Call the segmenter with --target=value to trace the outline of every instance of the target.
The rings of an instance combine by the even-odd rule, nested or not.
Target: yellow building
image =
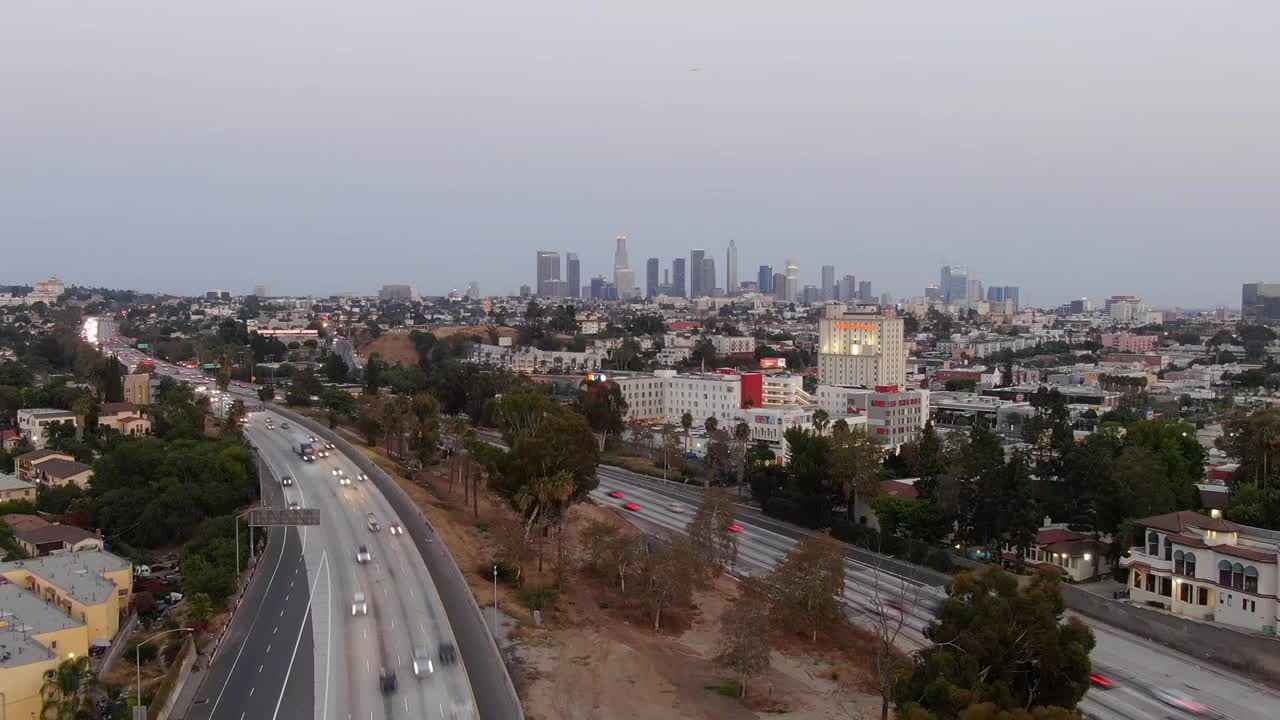
[[[83,551],[27,560],[18,560],[0,563],[0,664],[0,685],[5,694],[4,716],[19,718],[38,716],[40,709],[40,690],[47,672],[56,668],[59,662],[88,654],[90,643],[97,640],[112,641],[118,632],[132,592],[132,567],[126,559],[104,551]]]

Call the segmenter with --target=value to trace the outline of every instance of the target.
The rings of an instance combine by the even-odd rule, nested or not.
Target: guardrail
[[[272,406],[268,410],[300,424],[337,447],[376,484],[399,517],[423,559],[439,594],[464,663],[481,718],[523,720],[524,715],[521,704],[495,638],[460,569],[422,512],[393,479],[356,447],[321,423],[283,408]]]

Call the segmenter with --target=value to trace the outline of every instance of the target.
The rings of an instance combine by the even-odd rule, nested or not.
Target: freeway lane
[[[1237,720],[1260,720],[1277,717],[1280,697],[1269,689],[1215,668],[1205,668],[1193,659],[1159,645],[1132,636],[1082,617],[1094,630],[1097,643],[1092,655],[1096,668],[1118,679],[1118,686],[1109,691],[1091,690],[1079,707],[1084,713],[1096,718],[1119,718],[1184,717],[1159,699],[1161,692],[1191,698]],[[651,480],[617,468],[601,467],[598,471],[600,485],[591,497],[607,507],[616,507],[629,518],[648,528],[682,532],[700,501],[699,492],[677,488],[665,488]],[[849,561],[844,597],[864,618],[878,606],[876,588],[880,587],[880,599],[906,599],[908,640],[923,641],[919,633],[931,618],[928,588],[914,589],[917,584],[862,563]],[[743,512],[735,519],[745,527],[738,539],[743,573],[752,573],[771,569],[806,531],[772,520],[760,523],[752,512]],[[642,506],[639,512],[624,511],[620,505],[631,500]],[[609,498],[609,491],[624,492],[626,499]],[[787,536],[774,532],[780,525],[789,529]],[[677,513],[670,508],[677,502],[683,509]]]
[[[357,467],[340,453],[305,464],[293,453],[292,445],[308,438],[306,431],[277,420],[274,431],[266,428],[265,413],[254,413],[246,430],[278,473],[291,473],[296,481],[285,493],[304,507],[315,507],[321,512],[321,525],[310,529],[305,554],[309,580],[316,588],[314,635],[315,701],[316,718],[475,717],[475,704],[463,665],[440,665],[439,651],[441,644],[456,644],[425,565],[406,534],[392,534],[388,529],[398,520],[385,499],[370,483],[356,480]],[[432,659],[433,672],[415,679],[412,668],[414,648],[424,648]],[[381,669],[395,672],[398,691],[384,695],[378,686]],[[366,594],[369,614],[352,615],[352,602],[357,591]],[[363,544],[372,556],[368,564],[357,563],[356,551]],[[371,512],[378,520],[380,531],[370,531],[366,518]],[[350,485],[341,485],[335,470],[352,479]]]

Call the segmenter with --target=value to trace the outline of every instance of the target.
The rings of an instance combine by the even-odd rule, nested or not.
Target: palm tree
[[[750,427],[744,422],[740,422],[735,425],[733,433],[734,447],[734,460],[737,466],[738,474],[739,496],[741,493],[741,487],[744,477],[746,461],[746,452],[750,437]]]
[[[40,716],[42,720],[70,720],[79,716],[85,705],[89,700],[88,696],[95,686],[89,667],[89,657],[78,657],[61,662],[55,669],[47,671],[45,682],[41,689],[42,706]]]
[[[718,420],[713,416],[708,416],[704,422],[704,427],[708,435],[708,438],[715,432],[718,427]]]
[[[690,412],[685,412],[681,418],[681,425],[685,434],[686,454],[689,450],[689,436],[694,420]]]
[[[830,415],[826,410],[821,408],[815,410],[813,414],[813,424],[819,435],[823,435],[830,420]]]

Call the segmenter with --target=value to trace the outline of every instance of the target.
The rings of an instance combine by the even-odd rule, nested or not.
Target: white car
[[[425,647],[415,647],[413,653],[413,670],[416,677],[432,673],[434,669],[430,653]]]
[[[389,527],[389,533],[393,535],[398,535],[403,534],[404,531],[402,525],[399,523],[392,523]]]
[[[356,475],[356,479],[363,482],[368,480],[368,476],[362,472],[358,472]]]
[[[380,524],[376,516],[372,513],[367,513],[367,527],[372,532],[378,532],[381,528]]]
[[[297,501],[289,501],[288,505],[289,509],[299,509],[300,505]]]
[[[294,485],[293,479],[290,475],[285,475],[281,477],[281,485],[286,487]]]
[[[371,558],[367,545],[360,545],[355,556],[358,563],[363,564],[369,562]]]
[[[331,469],[331,474],[336,477],[345,475],[345,470],[336,467]]]
[[[363,592],[356,592],[354,594],[352,606],[352,615],[367,615],[368,611],[368,605],[366,597]]]
[[[684,506],[680,503],[676,502],[672,502],[666,507],[670,512],[677,513],[684,513]]]
[[[344,475],[339,476],[338,482],[340,486],[350,486],[352,483],[350,478]]]

